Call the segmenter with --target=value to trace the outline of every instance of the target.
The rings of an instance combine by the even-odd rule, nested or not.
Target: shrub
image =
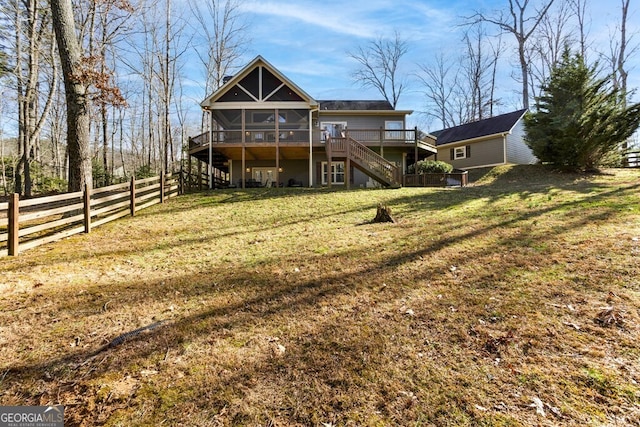
[[[417,172],[416,169],[416,165],[410,165],[408,169],[409,169],[409,173],[425,174],[432,173],[450,173],[453,169],[452,165],[442,161],[425,160],[417,162]]]

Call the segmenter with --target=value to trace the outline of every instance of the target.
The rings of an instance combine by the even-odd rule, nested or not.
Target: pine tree
[[[572,171],[592,171],[598,168],[605,156],[619,149],[620,145],[633,134],[640,125],[640,103],[627,106],[623,102],[625,94],[612,87],[611,78],[597,78],[596,66],[588,67],[580,54],[574,55],[566,48],[561,61],[552,72],[548,82],[542,86],[542,95],[536,99],[535,111],[525,116],[525,125],[527,133],[527,143],[541,162],[551,163],[560,169]]]

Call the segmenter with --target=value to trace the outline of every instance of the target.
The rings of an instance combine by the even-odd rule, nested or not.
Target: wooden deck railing
[[[352,138],[350,133],[345,137],[339,137],[329,138],[327,142],[331,155],[337,157],[348,157],[353,161],[376,176],[375,178],[385,185],[394,186],[401,184],[401,172],[400,168],[358,141]]]
[[[349,135],[354,139],[368,146],[403,145],[419,144],[435,147],[429,140],[421,141],[417,128],[411,129],[389,129],[379,128],[377,129],[348,129]],[[189,139],[189,148],[193,149],[208,146],[210,135],[213,137],[213,145],[229,143],[239,144],[243,141],[248,144],[260,142],[275,143],[276,133],[274,129],[247,129],[243,130],[225,130],[202,133]],[[309,129],[280,129],[277,135],[279,141],[283,143],[292,142],[309,142]],[[328,138],[321,129],[315,128],[312,132],[312,143],[323,143]]]
[[[92,228],[125,216],[133,215],[137,212],[158,203],[163,203],[165,199],[180,193],[178,175],[162,174],[160,176],[138,180],[131,179],[129,183],[120,184],[94,189],[87,188],[83,191],[52,196],[21,200],[16,193],[11,196],[8,203],[0,203],[0,245],[4,244],[5,248],[0,249],[0,256],[16,256],[22,251],[80,233],[89,233]]]

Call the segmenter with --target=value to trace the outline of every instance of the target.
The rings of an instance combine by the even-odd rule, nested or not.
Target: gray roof
[[[523,116],[527,109],[522,109],[513,112],[454,127],[430,133],[437,138],[436,145],[440,146],[446,144],[473,139],[486,136],[508,133]]]
[[[341,110],[394,110],[390,103],[385,100],[317,100],[320,106],[320,110],[332,110],[336,111]]]

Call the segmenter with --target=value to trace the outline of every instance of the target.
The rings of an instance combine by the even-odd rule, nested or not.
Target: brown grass
[[[80,236],[0,260],[0,405],[65,404],[66,425],[312,426],[333,425],[541,426],[638,425],[640,421],[640,265],[640,171],[614,170],[591,176],[553,174],[536,167],[503,167],[475,173],[475,186],[463,189],[421,189],[334,191],[323,189],[221,191],[183,196]],[[117,336],[160,320],[167,321],[114,347],[106,346]],[[371,224],[379,202],[391,207],[398,223]]]

